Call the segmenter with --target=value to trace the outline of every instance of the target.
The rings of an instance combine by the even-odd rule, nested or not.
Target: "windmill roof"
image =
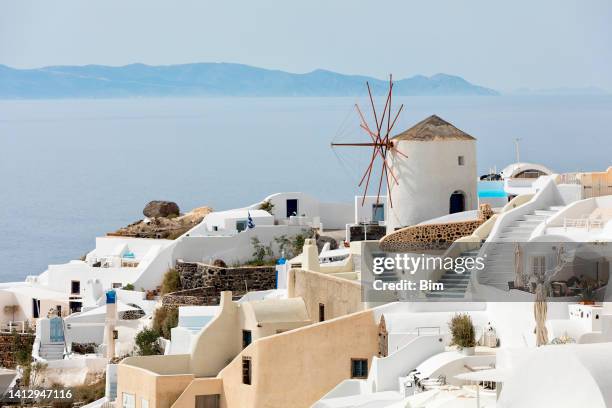
[[[391,138],[398,141],[404,140],[415,141],[433,141],[456,140],[476,140],[475,138],[468,134],[436,115],[432,115],[418,123],[409,129]]]

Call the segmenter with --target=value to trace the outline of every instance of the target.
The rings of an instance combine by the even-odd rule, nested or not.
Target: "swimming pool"
[[[504,190],[504,185],[503,181],[478,181],[478,198],[502,198],[507,197],[507,193]]]

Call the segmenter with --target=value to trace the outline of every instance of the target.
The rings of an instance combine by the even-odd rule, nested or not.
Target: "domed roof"
[[[431,116],[418,123],[409,129],[393,137],[392,139],[398,141],[406,140],[409,141],[434,141],[457,140],[476,140],[475,138],[459,129],[436,115],[431,115]]]

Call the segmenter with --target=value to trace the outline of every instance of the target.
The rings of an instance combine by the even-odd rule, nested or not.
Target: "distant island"
[[[97,65],[75,66],[52,66],[34,69],[16,69],[0,64],[0,99],[86,98],[157,97],[232,96],[237,97],[295,96],[350,96],[363,95],[365,91],[365,82],[369,81],[375,94],[382,94],[387,90],[388,81],[359,75],[348,75],[320,69],[304,74],[299,74],[232,63],[194,63],[190,64],[155,66],[135,64],[118,67]],[[394,81],[394,94],[400,96],[498,95],[498,91],[473,84],[460,77],[444,74],[438,74],[428,77],[420,75]]]

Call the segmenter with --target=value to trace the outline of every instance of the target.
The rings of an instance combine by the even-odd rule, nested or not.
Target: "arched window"
[[[449,204],[449,213],[451,214],[459,212],[465,211],[465,194],[461,191],[457,190],[452,193],[450,197]]]

